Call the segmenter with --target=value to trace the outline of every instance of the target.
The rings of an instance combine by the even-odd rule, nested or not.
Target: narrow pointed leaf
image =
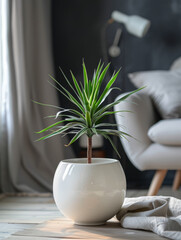
[[[97,101],[97,99],[101,85],[104,78],[107,72],[110,65],[110,62],[104,69],[101,74],[99,78],[95,87],[94,92],[92,99],[92,101]],[[92,102],[91,103],[92,105]]]
[[[37,133],[42,133],[60,124],[66,121],[67,120],[64,120],[57,122],[45,128],[40,131],[36,132]]]
[[[86,133],[87,129],[85,128],[81,130],[77,133],[76,134],[67,145],[64,146],[69,146],[77,140],[84,134]]]
[[[98,114],[100,115],[109,109],[118,104],[122,101],[126,100],[128,97],[137,92],[143,89],[144,88],[146,87],[142,87],[142,88],[137,89],[129,93],[117,100],[105,106],[98,110]]]
[[[118,130],[119,124],[113,124],[109,122],[103,122],[104,118],[113,115],[123,112],[130,112],[126,110],[114,111],[111,109],[116,105],[125,100],[131,95],[144,88],[138,89],[127,94],[112,102],[105,104],[105,101],[110,94],[111,94],[112,90],[117,89],[113,85],[115,82],[119,73],[119,71],[113,73],[112,77],[108,80],[102,92],[101,93],[101,89],[102,83],[104,79],[109,68],[110,64],[109,64],[104,67],[104,64],[100,61],[97,67],[91,80],[89,80],[85,64],[83,61],[83,83],[77,81],[73,73],[71,71],[71,80],[70,82],[61,69],[60,69],[65,79],[68,84],[68,89],[55,79],[51,76],[50,76],[54,83],[49,83],[57,90],[66,97],[67,100],[74,104],[75,108],[69,109],[54,106],[60,110],[55,114],[48,117],[62,117],[63,120],[54,123],[48,126],[42,130],[37,133],[49,132],[49,134],[38,139],[39,140],[43,140],[58,135],[65,136],[68,134],[72,134],[74,135],[67,146],[68,146],[75,142],[81,136],[85,133],[88,137],[92,137],[94,135],[101,135],[107,139],[111,144],[114,150],[119,154],[113,141],[111,137],[116,136],[127,139],[127,137],[131,137],[128,133]],[[45,106],[51,106],[53,105],[45,104],[39,104]],[[69,86],[71,91],[69,91]]]
[[[120,70],[118,71],[117,72],[110,80],[107,84],[104,90],[96,104],[96,106],[100,106],[98,105],[100,104],[107,93],[110,94],[111,90],[109,92],[109,90],[117,78],[118,74],[119,74]]]
[[[37,101],[33,100],[31,101],[42,106],[51,107],[59,109],[63,109],[63,108],[53,105],[49,104],[41,103]]]
[[[70,92],[59,83],[51,76],[50,77],[57,83],[58,83],[59,86],[63,89],[65,93],[64,93],[59,89],[60,92],[64,94],[63,95],[67,97],[69,100],[70,101],[75,104],[78,108],[82,110],[83,113],[84,111],[84,110],[81,104],[74,98],[72,94],[70,94]],[[54,87],[56,88],[55,85]],[[58,91],[58,88],[57,89]]]
[[[74,92],[81,102],[81,98],[80,97],[75,90],[70,82],[67,78],[62,69],[60,68],[59,68],[66,81],[70,87]],[[71,74],[72,74],[72,73],[70,70]],[[59,83],[58,80],[57,83]],[[60,86],[60,85],[59,84],[59,86]]]
[[[105,138],[108,139],[112,146],[114,150],[117,154],[119,157],[120,159],[121,157],[115,145],[111,139],[106,132],[99,130],[100,131],[96,131]]]
[[[72,72],[73,71],[70,71],[71,73],[72,78],[74,83],[75,89],[76,87],[77,92],[79,95],[82,101],[84,100],[83,95],[80,88],[78,83],[75,77]]]
[[[88,77],[87,72],[84,61],[83,63],[83,70],[84,84],[84,88],[87,95],[88,95]]]

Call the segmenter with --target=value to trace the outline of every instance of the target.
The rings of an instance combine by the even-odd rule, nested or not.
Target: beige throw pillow
[[[144,91],[150,95],[154,102],[159,112],[163,118],[180,118],[181,116],[181,70],[179,69],[180,70],[168,71],[148,71],[138,72],[132,73],[128,75],[131,81],[135,86],[139,88],[139,87],[146,86],[146,88],[142,91]]]

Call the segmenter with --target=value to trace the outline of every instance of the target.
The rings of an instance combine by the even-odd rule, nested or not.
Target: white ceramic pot
[[[53,193],[56,204],[60,211],[68,218],[73,220],[75,224],[84,225],[99,225],[104,224],[107,220],[111,218],[120,210],[124,200],[126,192],[126,184],[125,175],[121,166],[118,160],[102,158],[93,158],[91,164],[87,164],[87,158],[80,158],[78,159],[71,159],[65,160],[60,162],[55,173],[53,184]]]

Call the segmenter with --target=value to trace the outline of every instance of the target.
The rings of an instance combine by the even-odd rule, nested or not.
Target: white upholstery
[[[125,131],[133,136],[135,138],[129,138],[128,141],[125,138],[121,139],[123,146],[128,157],[133,164],[140,170],[146,170],[153,169],[151,170],[164,169],[181,169],[181,146],[165,145],[160,144],[152,142],[148,135],[148,131],[152,125],[156,123],[156,117],[152,102],[149,96],[143,92],[140,91],[135,94],[130,96],[129,100],[122,102],[115,107],[115,111],[124,110],[129,110],[134,113],[126,113],[118,114],[117,113],[115,117],[118,124],[118,128],[122,131],[121,125],[125,126],[124,132]],[[164,138],[167,138],[167,133],[165,132]],[[172,140],[176,142],[176,137],[175,140],[173,135]],[[168,135],[168,139],[172,137]],[[179,122],[177,126],[179,128]],[[171,134],[171,129],[169,133]],[[181,129],[181,123],[180,126]]]
[[[154,142],[165,145],[176,146],[180,146],[181,148],[181,119],[171,119],[167,120],[162,120],[158,122],[151,127],[148,132],[148,137]]]
[[[151,96],[157,109],[162,117],[166,119],[170,119],[177,118],[181,117],[181,69],[177,69],[173,70],[167,70],[145,71],[137,72],[129,74],[129,77],[132,83],[138,88],[145,86],[144,92]]]
[[[172,64],[170,68],[172,70],[174,70],[181,69],[181,57],[180,57],[176,59]]]

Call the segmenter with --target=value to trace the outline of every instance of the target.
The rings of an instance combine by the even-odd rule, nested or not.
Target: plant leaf
[[[67,145],[64,146],[69,146],[77,140],[84,134],[86,133],[87,129],[88,128],[84,128],[82,129],[78,132],[76,134]]]
[[[110,65],[110,62],[104,69],[101,74],[97,81],[96,85],[95,86],[95,90],[94,88],[92,100],[90,103],[92,105],[94,101],[97,101],[97,99],[101,85],[104,78],[107,72]]]
[[[59,91],[70,101],[75,105],[84,113],[84,109],[80,103],[71,95],[73,94],[69,94],[71,93],[59,83],[58,84],[58,80],[57,82],[50,74],[51,79],[55,81],[64,91],[64,92],[55,86],[50,83],[52,86],[53,86]]]
[[[107,96],[105,95],[109,95],[111,91],[110,89],[113,84],[117,78],[118,75],[121,69],[120,68],[114,76],[113,74],[113,76],[107,84],[104,90],[96,104],[96,106],[100,106],[98,105],[101,104],[102,100]]]
[[[84,61],[83,62],[83,70],[84,84],[84,89],[88,97],[88,79],[87,72]]]
[[[60,109],[64,109],[63,108],[53,105],[49,104],[41,103],[37,101],[33,100],[31,101],[42,106],[51,107]]]
[[[120,159],[121,157],[115,145],[111,139],[108,135],[109,134],[101,130],[97,130],[97,132],[105,138],[108,139],[112,146],[114,150],[117,154],[119,157]]]

